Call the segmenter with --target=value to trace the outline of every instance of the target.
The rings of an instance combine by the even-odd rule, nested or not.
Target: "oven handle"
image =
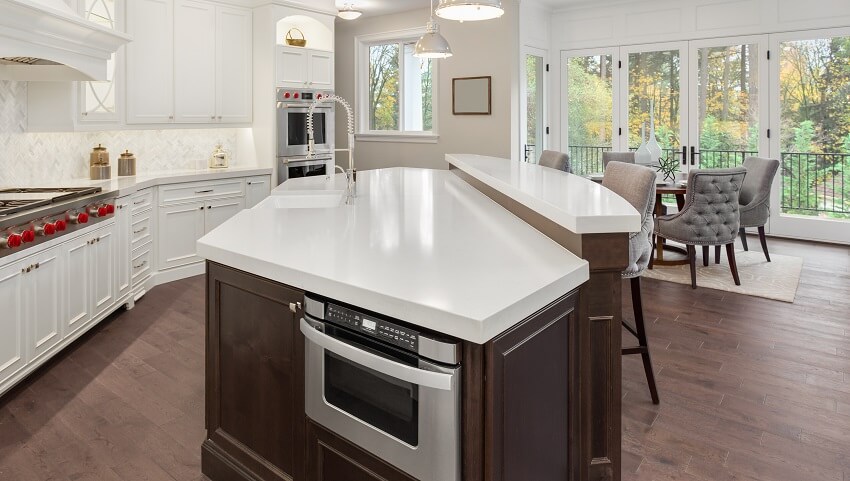
[[[358,364],[396,379],[432,389],[447,390],[452,390],[452,375],[423,370],[393,361],[360,349],[336,339],[312,327],[305,319],[301,317],[300,324],[300,330],[308,340],[321,347]]]

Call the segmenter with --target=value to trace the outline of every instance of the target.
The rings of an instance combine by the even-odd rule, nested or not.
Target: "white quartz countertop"
[[[255,167],[243,167],[239,166],[220,169],[201,169],[179,170],[145,173],[134,176],[121,176],[103,180],[75,179],[63,182],[61,187],[100,187],[105,191],[116,192],[119,197],[132,194],[139,190],[158,185],[232,178],[237,177],[245,177],[257,175],[269,175],[273,172],[271,168]],[[52,185],[56,182],[41,182],[32,186],[44,187],[46,183]],[[24,187],[17,184],[15,187]]]
[[[620,196],[597,183],[580,176],[535,164],[470,154],[446,154],[446,161],[464,172],[577,234],[628,232],[639,232],[641,228],[641,217],[635,208]]]
[[[588,280],[588,264],[508,212],[454,174],[444,170],[393,168],[358,172],[357,196],[352,205],[338,205],[325,208],[284,208],[259,205],[236,215],[198,241],[198,254],[216,262],[452,336],[478,343],[486,342]],[[340,174],[329,179],[323,176],[289,180],[274,191],[269,203],[286,196],[283,201],[338,196],[345,188],[344,177]]]

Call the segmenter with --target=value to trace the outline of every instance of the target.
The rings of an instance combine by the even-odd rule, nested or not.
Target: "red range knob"
[[[300,93],[296,92],[295,94],[294,92],[294,97],[295,99],[299,99],[300,97]]]
[[[56,228],[55,224],[51,223],[45,223],[43,227],[43,231],[44,235],[52,235],[56,233]]]
[[[65,231],[67,227],[67,225],[66,221],[62,220],[57,220],[55,223],[55,228],[57,232]]]
[[[285,92],[284,94],[284,98],[287,99],[288,99],[292,96],[291,95],[289,92]]]
[[[107,207],[105,206],[100,206],[97,210],[97,217],[102,217],[107,215],[108,211]]]
[[[22,232],[20,236],[23,243],[27,243],[32,242],[35,240],[35,234],[34,230],[29,229],[31,230],[26,230]]]
[[[115,210],[115,206],[112,204],[108,204],[104,207],[106,207],[106,213],[109,214],[114,214]]]
[[[80,224],[84,224],[88,222],[89,218],[88,214],[84,212],[81,212],[81,213],[73,215],[72,214],[70,218],[72,222]]]
[[[4,239],[0,237],[0,247],[7,248],[14,248],[18,247],[22,244],[22,240],[21,235],[17,234],[10,234]]]
[[[317,99],[319,99],[319,100],[323,98],[323,94],[319,93],[318,95],[317,93]]]

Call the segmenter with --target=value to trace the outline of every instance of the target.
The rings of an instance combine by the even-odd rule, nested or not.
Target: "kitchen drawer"
[[[152,219],[152,212],[151,210],[133,214],[130,234],[131,244],[131,249],[134,249],[151,241],[153,233],[152,230],[153,226]]]
[[[238,178],[234,179],[227,179],[216,181],[199,182],[168,185],[160,187],[160,201],[162,205],[170,205],[214,198],[244,196],[245,192],[245,182],[244,178]]]
[[[152,243],[148,243],[133,250],[131,257],[131,273],[132,285],[135,286],[139,283],[145,280],[151,275],[152,267]]]
[[[142,211],[151,208],[153,204],[153,188],[146,188],[132,195],[130,204],[132,208],[132,212],[134,213]]]

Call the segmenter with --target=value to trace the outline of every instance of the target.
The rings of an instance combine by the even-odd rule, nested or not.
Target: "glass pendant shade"
[[[447,58],[453,55],[450,47],[447,41],[439,32],[439,28],[435,22],[431,21],[427,24],[426,32],[417,42],[414,47],[414,56],[421,58]]]
[[[338,11],[338,17],[339,17],[345,20],[354,20],[358,18],[362,15],[362,12],[353,8],[353,4],[347,3],[342,10]]]
[[[437,16],[446,19],[460,21],[474,21],[494,19],[501,17],[504,13],[500,0],[440,0],[439,4],[435,12]]]

